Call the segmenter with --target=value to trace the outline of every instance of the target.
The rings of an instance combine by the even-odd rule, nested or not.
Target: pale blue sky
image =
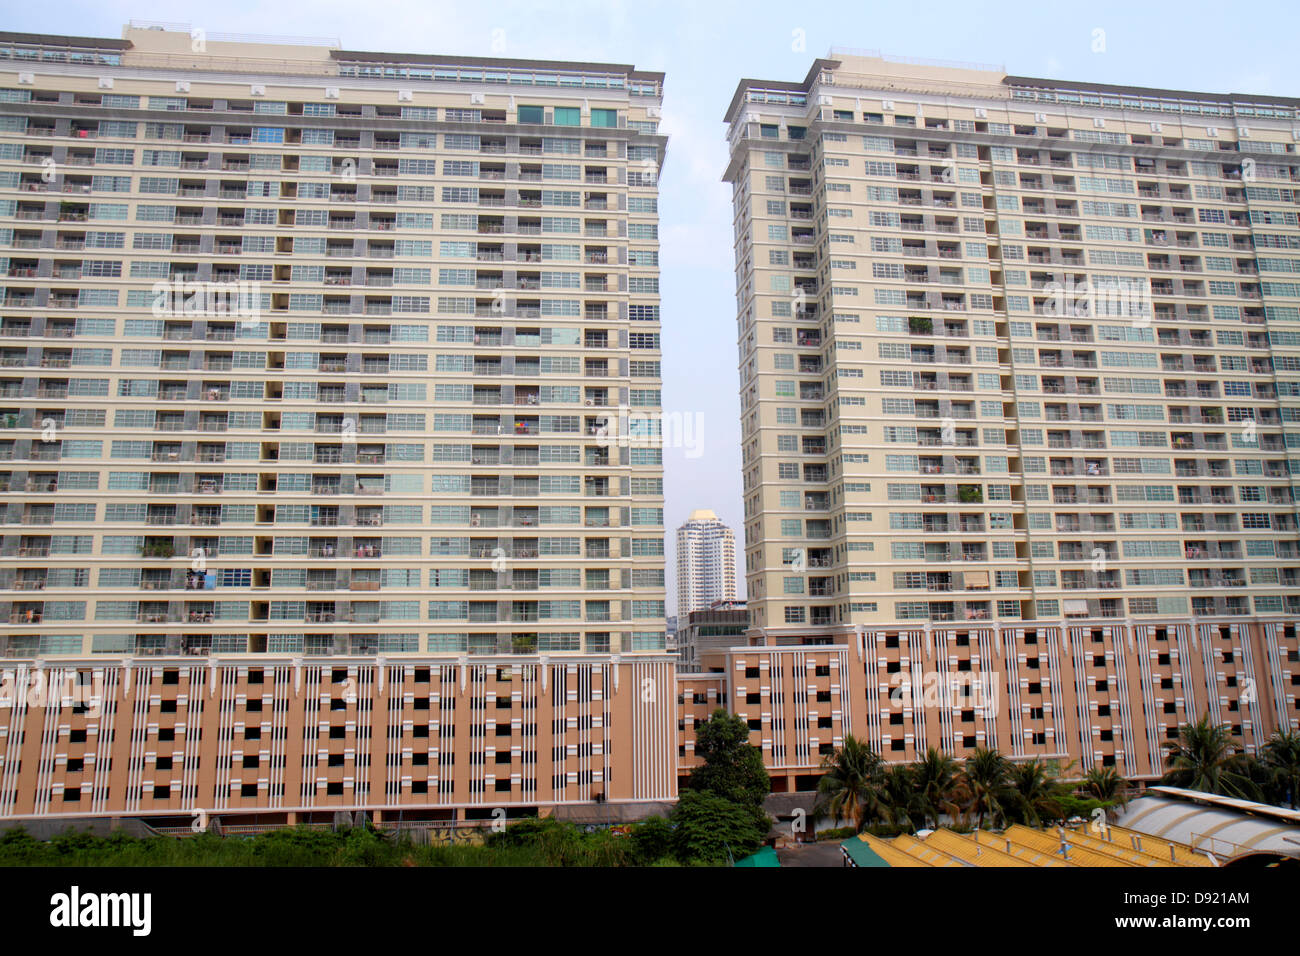
[[[1299,16],[1294,2],[1210,3],[1095,2],[1066,9],[1055,3],[930,2],[921,4],[728,2],[532,2],[448,3],[336,0],[270,3],[241,0],[189,4],[151,0],[16,4],[4,14],[4,30],[116,37],[129,18],[186,23],[217,33],[337,37],[348,49],[619,62],[667,72],[663,131],[671,137],[661,188],[664,410],[704,413],[702,454],[691,458],[682,448],[665,452],[669,609],[673,608],[674,530],[694,508],[711,508],[736,529],[738,549],[743,550],[730,193],[719,178],[726,159],[721,118],[740,77],[801,80],[814,57],[825,55],[832,44],[898,55],[1000,64],[1014,74],[1204,91],[1300,95],[1295,39]],[[1105,30],[1105,52],[1093,52],[1096,29]],[[793,50],[796,30],[803,31],[805,48]]]

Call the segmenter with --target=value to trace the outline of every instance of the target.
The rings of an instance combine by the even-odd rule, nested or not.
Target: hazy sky
[[[722,116],[740,77],[801,80],[814,57],[825,55],[832,45],[906,56],[998,64],[1015,74],[1202,91],[1300,95],[1295,39],[1300,16],[1293,1],[1232,4],[1097,2],[1066,8],[1057,3],[877,3],[670,2],[517,2],[461,3],[319,0],[307,3],[230,0],[220,3],[99,0],[12,5],[4,14],[4,30],[116,37],[130,18],[187,25],[215,33],[337,38],[346,49],[616,62],[667,72],[662,132],[670,136],[660,200],[665,412],[703,416],[699,448],[673,448],[665,452],[669,610],[674,609],[674,530],[694,508],[711,508],[737,531],[737,551],[743,551],[730,189],[719,178],[726,161]]]

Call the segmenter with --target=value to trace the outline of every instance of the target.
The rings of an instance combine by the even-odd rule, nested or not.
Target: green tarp
[[[734,867],[781,867],[775,849],[769,846],[765,846],[756,853],[738,860],[734,863]]]
[[[888,867],[891,865],[873,851],[866,842],[857,837],[853,837],[844,841],[840,845],[847,853],[857,867]]]

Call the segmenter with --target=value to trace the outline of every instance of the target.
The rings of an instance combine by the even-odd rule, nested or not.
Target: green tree
[[[348,829],[340,855],[340,864],[351,866],[377,866],[386,863],[392,851],[386,836],[369,826],[361,826]]]
[[[1195,724],[1185,724],[1180,727],[1178,740],[1164,742],[1166,772],[1161,780],[1162,784],[1244,799],[1258,800],[1263,796],[1252,778],[1252,761],[1231,735],[1227,724],[1213,725],[1207,713]]]
[[[1272,801],[1279,804],[1284,803],[1295,810],[1300,797],[1300,733],[1288,730],[1276,732],[1263,747],[1262,762],[1267,775],[1269,796]]]
[[[914,766],[915,786],[919,793],[923,822],[933,821],[934,828],[938,828],[944,815],[954,820],[959,815],[965,794],[956,760],[931,746],[927,751],[925,757]]]
[[[1092,799],[1112,805],[1123,806],[1129,801],[1129,783],[1113,766],[1093,767],[1084,778],[1079,789]]]
[[[867,743],[850,734],[845,736],[842,746],[824,757],[822,761],[823,774],[818,784],[818,796],[814,805],[814,816],[830,815],[835,822],[848,821],[858,832],[869,822],[881,817],[880,785],[883,779],[883,761]]]
[[[749,730],[747,722],[719,707],[697,731],[695,753],[704,763],[692,771],[686,785],[688,789],[712,794],[734,802],[760,808],[770,792],[770,777],[765,768],[760,750],[749,743]]]
[[[1009,783],[1010,764],[997,750],[977,747],[964,763],[962,774],[967,796],[967,810],[976,816],[976,826],[982,828],[986,815],[994,825],[1006,821],[1007,809],[1014,799],[1013,790]]]
[[[904,764],[893,764],[885,766],[876,786],[878,813],[881,820],[895,830],[907,832],[915,831],[917,821],[925,822],[925,805],[919,788],[915,766]]]
[[[770,827],[770,819],[756,806],[727,799],[711,792],[700,790],[688,790],[681,793],[679,801],[672,815],[674,849],[679,860],[686,862],[722,863],[732,862],[755,852],[761,847]]]
[[[1060,786],[1048,776],[1045,766],[1036,758],[1025,763],[1010,766],[1008,777],[1012,796],[1008,809],[1012,815],[1030,826],[1039,827],[1047,822],[1061,818]]]
[[[630,838],[634,857],[639,865],[649,865],[673,855],[674,841],[674,829],[664,817],[651,816],[633,827]]]

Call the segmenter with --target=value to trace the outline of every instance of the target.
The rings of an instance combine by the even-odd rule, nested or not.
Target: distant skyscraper
[[[712,602],[720,600],[734,600],[736,596],[735,551],[733,531],[716,517],[714,511],[702,509],[692,512],[688,520],[677,530],[677,571],[678,579],[677,612],[680,619],[694,610],[707,608]]]

